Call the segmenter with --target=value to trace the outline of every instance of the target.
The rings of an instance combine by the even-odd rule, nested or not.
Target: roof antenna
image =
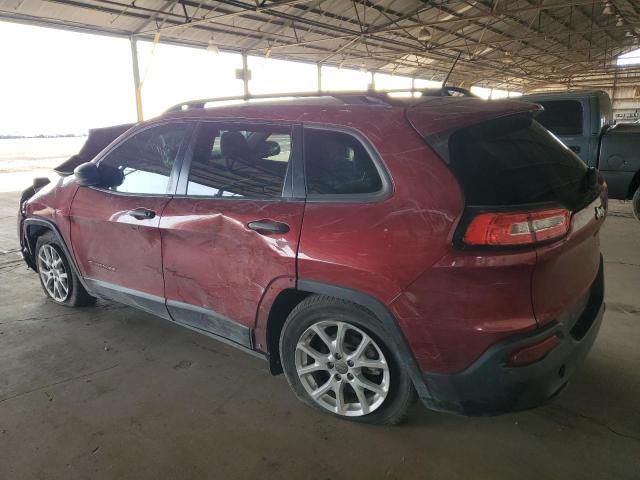
[[[443,88],[445,88],[446,85],[448,80],[458,61],[460,57],[462,52],[459,52],[448,73],[443,82],[442,87]]]

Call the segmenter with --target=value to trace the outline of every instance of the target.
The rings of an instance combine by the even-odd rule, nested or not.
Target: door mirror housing
[[[89,162],[84,162],[74,169],[74,175],[76,183],[81,186],[98,186],[101,182],[101,177],[99,169],[97,165],[93,163]]]

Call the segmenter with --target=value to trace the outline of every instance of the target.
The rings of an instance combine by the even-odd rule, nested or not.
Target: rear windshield
[[[583,118],[583,113],[581,103],[575,100],[556,100],[552,101],[544,101],[536,102],[543,106],[544,110],[535,119],[546,128],[555,134],[561,136],[582,134]]]
[[[571,209],[581,206],[586,196],[583,188],[587,167],[582,161],[529,115],[516,115],[502,118],[467,127],[451,135],[449,142],[450,167],[460,183],[468,205],[483,206],[500,206],[550,202],[559,203]]]

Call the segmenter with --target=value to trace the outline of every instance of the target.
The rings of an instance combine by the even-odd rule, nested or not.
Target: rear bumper
[[[471,366],[460,373],[449,375],[424,373],[423,377],[426,388],[422,389],[421,399],[428,408],[466,415],[492,415],[534,408],[560,392],[566,385],[573,372],[580,366],[594,342],[601,324],[605,308],[603,300],[604,287],[602,261],[600,271],[590,290],[580,302],[555,321],[532,333],[510,338],[491,347]],[[510,366],[507,362],[514,351],[543,340],[555,334],[561,342],[541,360],[524,366]]]

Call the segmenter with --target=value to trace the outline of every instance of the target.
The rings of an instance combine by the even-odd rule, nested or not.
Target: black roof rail
[[[281,93],[250,95],[246,96],[242,95],[238,96],[214,97],[187,101],[179,103],[167,109],[164,113],[168,113],[194,109],[201,109],[206,107],[209,103],[276,99],[287,98],[308,98],[331,97],[339,100],[352,102],[358,100],[364,103],[373,103],[382,104],[390,106],[403,105],[402,98],[392,97],[388,93],[409,93],[411,94],[420,93],[422,97],[451,96],[467,96],[476,97],[471,92],[465,89],[457,87],[444,87],[440,89],[393,89],[381,91],[374,90],[360,91],[348,91],[330,92],[326,91],[316,92],[290,93]]]

